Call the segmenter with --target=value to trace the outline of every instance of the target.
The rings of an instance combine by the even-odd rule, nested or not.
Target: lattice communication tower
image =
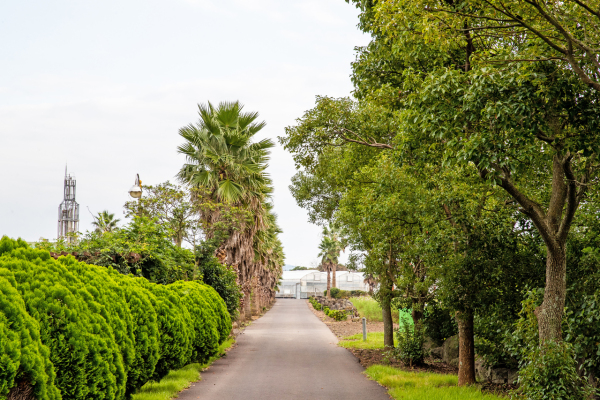
[[[75,201],[76,195],[76,182],[75,178],[68,174],[65,168],[64,189],[64,198],[59,207],[58,232],[58,239],[64,238],[67,242],[72,243],[76,241],[75,235],[69,235],[69,233],[75,233],[79,231],[79,204]]]

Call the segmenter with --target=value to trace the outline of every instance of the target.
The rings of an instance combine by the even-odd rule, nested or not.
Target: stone
[[[484,364],[484,360],[480,357],[476,357],[475,364],[475,373],[477,381],[482,382],[489,382],[490,380],[490,376],[491,370],[490,368],[485,366]]]
[[[442,359],[443,357],[443,348],[441,345],[440,347],[432,348],[430,351],[430,356],[435,359]]]
[[[427,337],[426,336],[424,343],[423,342],[423,347],[424,351],[428,352],[429,351],[433,348],[438,347],[431,338]]]
[[[495,368],[491,370],[491,382],[495,384],[503,384],[508,383],[508,376],[509,370],[505,368]]]
[[[508,382],[509,384],[513,384],[517,382],[518,378],[518,371],[509,369],[508,372]]]
[[[442,360],[446,363],[452,365],[458,365],[459,349],[459,344],[458,335],[454,335],[446,340],[443,345],[443,353]]]

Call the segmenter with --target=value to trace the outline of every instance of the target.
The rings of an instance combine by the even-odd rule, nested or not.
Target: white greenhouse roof
[[[296,271],[283,271],[281,281],[299,281],[306,276],[312,274],[317,273],[321,273],[317,270],[300,270]],[[344,275],[351,274],[358,275],[362,278],[364,274],[362,272],[346,271],[336,271],[336,278]],[[320,272],[325,276],[326,276],[326,272]],[[312,279],[312,277],[309,278]]]
[[[283,271],[282,277],[281,280],[295,280],[300,281],[301,278],[308,274],[312,273],[319,272],[318,270],[298,270],[296,271]]]

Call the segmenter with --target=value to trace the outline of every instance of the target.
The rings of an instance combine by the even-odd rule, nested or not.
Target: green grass
[[[341,340],[338,345],[345,348],[366,349],[384,349],[384,332],[367,332],[367,341],[363,341],[362,333],[346,337]],[[394,341],[396,345],[396,339],[394,334]]]
[[[192,363],[178,370],[172,371],[159,382],[148,382],[141,388],[139,392],[133,395],[132,400],[169,400],[177,396],[180,391],[190,386],[191,383],[199,380],[201,371],[221,356],[225,350],[233,345],[235,339],[228,339],[220,346],[217,355],[209,360],[206,364]]]
[[[365,317],[369,321],[377,321],[382,322],[382,310],[379,304],[372,298],[368,296],[363,296],[359,297],[353,297],[349,299],[352,303],[357,309],[360,317]],[[399,310],[396,308],[392,308],[392,318],[395,323],[398,323],[399,319]],[[412,323],[412,318],[410,312],[402,311],[403,316],[407,317],[410,323]]]
[[[483,394],[477,386],[463,387],[457,387],[457,381],[458,379],[456,375],[448,375],[420,372],[407,372],[396,368],[378,365],[374,365],[366,369],[366,375],[371,379],[376,381],[389,389],[389,394],[396,400],[498,400],[505,398],[490,394]]]

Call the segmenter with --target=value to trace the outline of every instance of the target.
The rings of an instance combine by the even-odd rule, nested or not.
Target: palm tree
[[[336,277],[337,267],[339,263],[338,259],[340,254],[345,248],[345,239],[342,239],[338,228],[331,224],[328,227],[324,227],[323,232],[323,238],[319,246],[320,252],[318,256],[321,257],[321,264],[327,272],[327,297],[330,297],[331,280],[330,275],[331,271],[333,274],[333,287],[336,287]]]
[[[200,121],[195,125],[191,124],[180,129],[179,134],[187,141],[178,147],[178,151],[186,156],[187,162],[178,173],[179,179],[194,187],[202,187],[210,190],[215,200],[237,203],[250,203],[255,199],[272,192],[270,180],[264,171],[270,150],[275,144],[268,138],[255,143],[251,142],[252,137],[265,126],[265,122],[255,123],[259,113],[242,113],[243,106],[238,102],[230,102],[220,103],[217,108],[210,102],[206,105],[199,105]]]
[[[93,226],[95,226],[95,231],[102,234],[107,232],[111,232],[117,229],[117,224],[120,220],[114,218],[114,214],[109,213],[106,209],[103,211],[98,213],[98,216],[94,217],[94,221],[92,223]]]
[[[265,126],[265,122],[257,122],[258,112],[244,113],[242,105],[238,102],[219,103],[217,107],[210,103],[198,106],[200,119],[197,124],[181,128],[179,134],[185,141],[177,150],[186,156],[186,162],[177,175],[180,180],[192,187],[201,189],[200,193],[214,203],[223,203],[228,207],[236,207],[249,211],[252,217],[252,223],[230,230],[225,240],[217,250],[221,256],[225,254],[224,261],[236,268],[239,282],[245,295],[242,301],[245,313],[249,312],[250,293],[257,284],[257,277],[270,276],[263,264],[255,261],[255,238],[260,231],[270,229],[267,201],[272,191],[271,180],[265,172],[270,150],[275,144],[267,138],[253,144],[252,137]],[[214,207],[203,212],[201,217],[205,226],[216,226],[222,222],[223,207]],[[206,232],[208,238],[212,238],[210,230]]]

